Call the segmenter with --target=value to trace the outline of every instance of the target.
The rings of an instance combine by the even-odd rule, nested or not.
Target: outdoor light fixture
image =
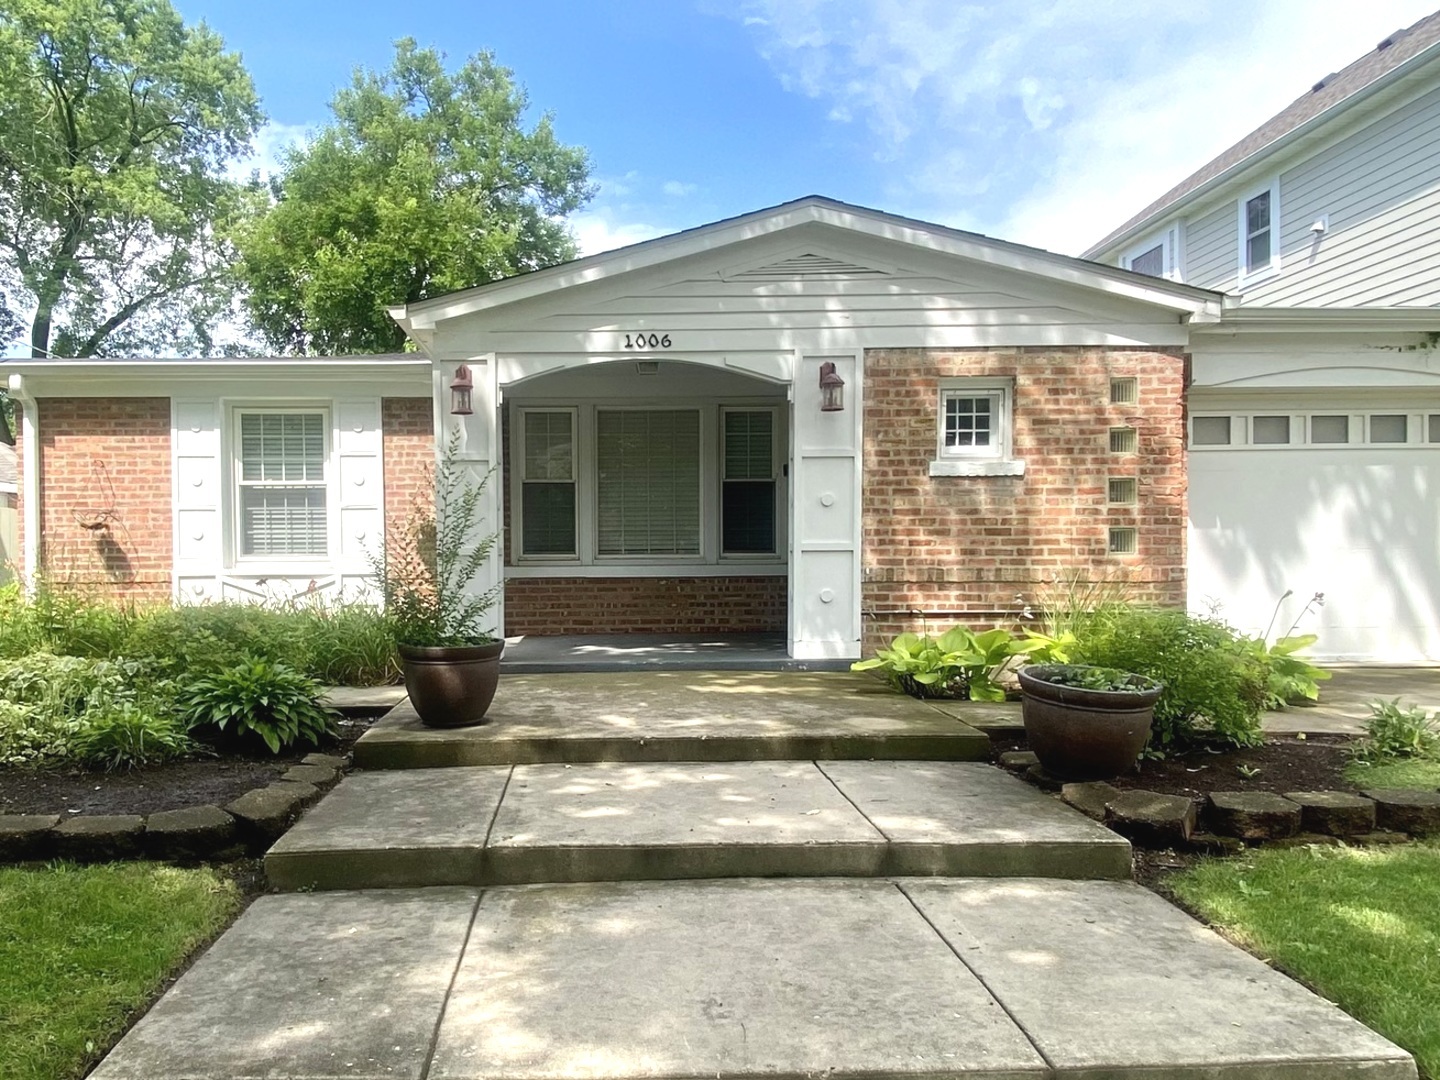
[[[821,392],[821,412],[836,412],[844,410],[844,380],[837,372],[834,362],[822,362],[819,371],[819,384]]]
[[[473,415],[472,402],[473,379],[468,365],[462,363],[457,367],[454,378],[450,384],[451,396],[451,406],[450,411],[452,415]]]

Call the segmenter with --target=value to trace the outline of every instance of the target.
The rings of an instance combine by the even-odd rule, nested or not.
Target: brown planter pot
[[[498,686],[500,661],[504,646],[504,640],[485,645],[444,647],[399,646],[407,692],[422,722],[428,726],[448,728],[470,726],[483,723]]]
[[[1034,670],[1022,668],[1017,672],[1022,690],[1022,713],[1029,749],[1035,753],[1042,767],[1056,777],[1073,780],[1099,780],[1115,777],[1134,766],[1150,735],[1155,703],[1164,687],[1150,679],[1148,689],[1132,691],[1091,690],[1053,683],[1036,676],[1048,668],[1040,665]]]

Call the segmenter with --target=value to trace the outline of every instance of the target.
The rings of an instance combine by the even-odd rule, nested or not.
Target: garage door
[[[1328,659],[1400,663],[1440,662],[1440,411],[1420,413],[1395,403],[1367,406],[1363,413],[1334,409],[1192,412],[1189,464],[1189,595],[1192,611],[1215,607],[1231,623],[1251,633],[1263,632],[1279,599],[1289,590],[1274,631],[1284,632],[1312,594],[1324,593],[1324,608],[1306,617],[1299,630],[1321,635],[1314,654]]]

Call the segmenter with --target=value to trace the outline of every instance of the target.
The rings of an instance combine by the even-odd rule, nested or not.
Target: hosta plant
[[[233,666],[181,684],[178,694],[180,712],[194,734],[263,741],[273,754],[300,741],[317,746],[322,739],[333,734],[333,714],[319,703],[320,684],[281,662],[248,655]]]
[[[1019,641],[1007,630],[998,628],[976,634],[963,627],[956,627],[937,637],[907,633],[897,636],[889,647],[878,650],[876,657],[851,664],[853,671],[881,670],[893,685],[916,697],[964,697],[979,701],[1003,701],[1007,693],[999,680],[1015,660],[1044,647],[1044,641],[1037,636]]]

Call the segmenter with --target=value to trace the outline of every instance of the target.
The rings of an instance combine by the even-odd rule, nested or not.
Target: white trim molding
[[[1242,292],[1249,287],[1260,284],[1279,275],[1281,268],[1281,235],[1282,215],[1279,176],[1275,175],[1263,183],[1242,191],[1237,201],[1237,289]],[[1268,233],[1269,260],[1252,267],[1249,261],[1249,240],[1263,231]],[[1266,202],[1267,221],[1264,229],[1250,230],[1249,225],[1249,204],[1263,198]]]

